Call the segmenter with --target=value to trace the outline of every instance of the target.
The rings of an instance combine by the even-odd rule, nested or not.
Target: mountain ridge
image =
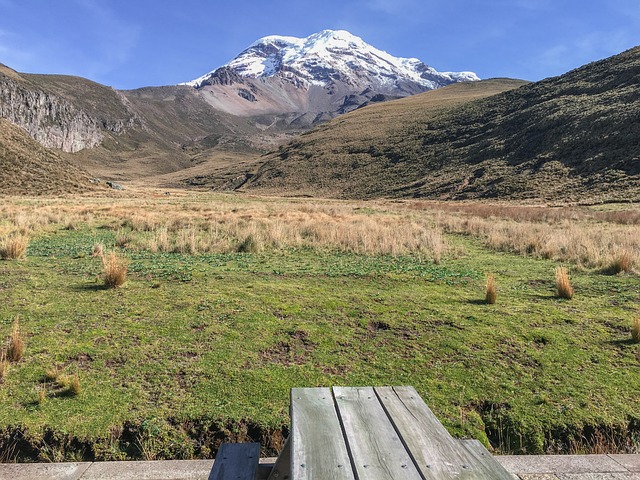
[[[324,30],[304,38],[273,35],[259,39],[228,63],[194,80],[183,83],[206,93],[205,98],[217,108],[229,112],[240,112],[245,115],[280,112],[325,113],[334,116],[351,110],[379,95],[391,95],[397,98],[418,93],[463,81],[478,81],[478,77],[472,72],[439,72],[417,59],[395,57],[366,43],[362,39],[343,30]],[[353,101],[358,97],[359,103]]]
[[[406,197],[441,199],[480,199],[555,200],[589,202],[640,200],[640,103],[640,46],[619,54],[581,67],[565,74],[491,96],[413,118],[396,111],[395,121],[386,123],[384,135],[364,135],[362,129],[382,129],[379,111],[396,108],[395,102],[363,108],[311,131],[266,157],[265,162],[242,188],[249,191],[351,198]],[[442,89],[401,100],[405,106]]]
[[[80,77],[19,73],[4,65],[0,66],[0,116],[23,128],[43,146],[59,150],[70,161],[89,170],[96,176],[121,181],[157,175],[168,175],[181,170],[210,165],[215,172],[240,156],[257,157],[311,127],[368,103],[384,101],[420,91],[430,85],[432,70],[415,59],[395,59],[345,32],[323,31],[311,42],[292,53],[301,68],[306,68],[306,52],[314,50],[317,71],[325,75],[327,82],[311,82],[310,72],[305,78],[295,76],[292,67],[283,75],[274,75],[266,79],[243,76],[230,67],[218,68],[201,89],[186,86],[144,87],[133,90],[121,91]],[[341,61],[343,65],[358,59],[372,60],[373,54],[386,57],[399,68],[406,64],[420,67],[424,85],[378,75],[379,84],[388,83],[384,88],[372,88],[329,68],[320,61]],[[271,37],[268,41],[258,40],[245,53],[264,47],[274,55],[277,50],[273,43],[294,41],[285,37]],[[443,74],[438,80],[445,83],[465,78]],[[352,44],[367,50],[349,52]]]

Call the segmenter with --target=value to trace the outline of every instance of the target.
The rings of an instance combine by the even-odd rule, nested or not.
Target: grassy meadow
[[[287,434],[289,393],[291,387],[342,385],[413,385],[453,435],[475,437],[501,452],[633,452],[640,448],[640,345],[631,333],[640,320],[640,214],[634,205],[577,208],[404,201],[338,201],[177,192],[162,196],[143,191],[132,197],[5,198],[0,207],[0,328],[4,348],[0,360],[0,461],[210,457],[222,440],[260,440],[266,453],[276,453]],[[574,297],[561,299],[556,284],[557,267],[565,267]],[[22,343],[20,359],[10,358],[18,339]]]

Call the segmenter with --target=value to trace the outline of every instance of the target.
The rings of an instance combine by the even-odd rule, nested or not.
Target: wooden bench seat
[[[284,458],[289,455],[289,469],[278,459],[270,478],[279,479],[348,480],[410,480],[417,479],[512,480],[512,476],[493,458],[480,442],[455,440],[444,428],[412,387],[336,387],[332,388],[294,388],[291,392],[291,433],[286,451],[280,456]]]
[[[216,455],[212,470],[208,480],[256,480],[260,454],[260,443],[223,443],[220,447]]]

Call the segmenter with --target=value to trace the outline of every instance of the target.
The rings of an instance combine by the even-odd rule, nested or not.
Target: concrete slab
[[[94,462],[80,479],[84,480],[208,480],[213,464],[213,460],[167,460],[165,461],[133,461],[111,462]]]
[[[82,462],[78,463],[51,463],[47,464],[43,463],[19,464],[0,464],[0,480],[76,480],[80,479],[82,475],[90,466],[91,462]]]
[[[558,480],[557,476],[553,474],[522,474],[518,476],[517,477],[521,480]]]
[[[627,473],[586,473],[558,474],[559,480],[640,480],[640,474],[636,473],[629,472]]]
[[[506,456],[496,456],[495,458],[510,472],[518,474],[537,474],[548,473],[552,474],[565,473],[596,473],[619,472],[627,472],[627,470],[618,462],[606,455],[540,455],[530,456],[522,455],[520,456],[512,455]]]
[[[640,472],[640,454],[610,454],[608,456],[631,472]]]

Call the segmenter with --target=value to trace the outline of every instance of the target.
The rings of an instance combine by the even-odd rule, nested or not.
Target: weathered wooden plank
[[[501,479],[503,469],[496,460],[490,456],[482,456],[468,450],[449,434],[417,393],[413,387],[379,387],[375,390],[384,408],[394,425],[417,467],[426,479],[463,479],[467,480],[480,479]],[[495,467],[496,473],[492,474]]]
[[[259,463],[260,453],[260,443],[223,443],[220,447],[216,455],[212,470],[209,476],[209,480],[255,480]]]
[[[461,446],[467,450],[476,461],[472,463],[477,466],[480,474],[477,478],[482,478],[500,480],[513,480],[514,476],[509,473],[490,453],[482,444],[480,441],[472,439],[465,439],[461,440],[457,440]]]
[[[293,388],[291,392],[291,466],[292,478],[296,480],[308,479],[319,480],[331,479],[340,480],[354,480],[353,471],[332,395],[331,390],[327,388]]]
[[[282,450],[278,456],[268,477],[267,480],[287,480],[291,478],[291,435],[286,441]]]
[[[333,387],[337,407],[357,475],[359,479],[374,480],[419,480],[421,477],[380,403],[372,387],[349,388],[345,387]]]

